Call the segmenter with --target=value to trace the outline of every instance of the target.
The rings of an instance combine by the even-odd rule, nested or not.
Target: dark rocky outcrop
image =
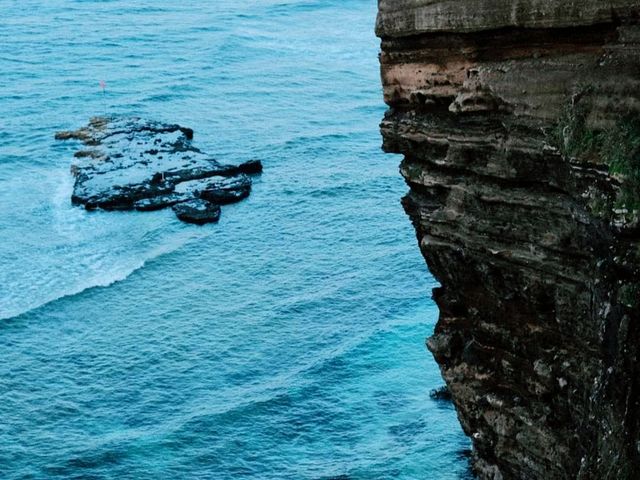
[[[219,205],[240,201],[250,194],[252,182],[248,175],[263,172],[260,160],[252,160],[239,165],[226,165],[218,162],[192,145],[193,130],[184,127],[136,118],[118,117],[96,117],[91,120],[87,126],[75,131],[56,133],[56,140],[80,140],[86,147],[75,153],[77,160],[71,169],[76,178],[71,202],[89,209],[153,211],[173,206],[179,219],[200,224],[218,220],[220,213]],[[185,203],[183,207],[176,206]]]
[[[184,222],[202,225],[209,223],[213,223],[218,221],[220,216],[221,210],[219,205],[200,199],[195,199],[175,204],[172,208],[178,218]]]
[[[441,286],[433,292],[441,316],[428,346],[440,366],[463,428],[473,441],[475,469],[481,479],[636,479],[640,470],[640,238],[638,223],[640,190],[640,1],[624,0],[566,2],[558,0],[380,0],[377,32],[382,40],[381,69],[385,101],[390,107],[381,125],[385,151],[403,154],[401,172],[411,189],[403,203],[414,224],[422,253]]]

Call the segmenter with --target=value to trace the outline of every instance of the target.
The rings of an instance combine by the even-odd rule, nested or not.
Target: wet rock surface
[[[464,429],[473,442],[476,474],[490,480],[636,479],[640,470],[640,235],[637,227],[638,205],[619,205],[639,189],[589,146],[596,132],[612,132],[622,122],[623,131],[634,132],[633,122],[624,127],[624,119],[640,113],[640,1],[481,0],[380,0],[377,33],[382,38],[381,69],[385,100],[390,108],[381,124],[385,151],[402,154],[401,172],[411,190],[402,202],[414,225],[422,253],[441,286],[433,292],[441,314],[428,346],[439,365]],[[640,159],[637,149],[628,149],[629,160]]]
[[[76,162],[71,167],[75,182],[71,201],[88,209],[152,211],[172,207],[180,220],[201,224],[218,220],[220,213],[219,205],[237,202],[249,196],[252,184],[251,175],[263,172],[260,160],[253,160],[237,165],[222,164],[192,145],[193,130],[178,125],[127,117],[97,117],[92,119],[87,126],[75,131],[58,132],[54,138],[58,140],[77,140],[84,144],[83,148],[75,153]]]
[[[209,223],[214,223],[218,221],[221,213],[221,209],[219,205],[200,199],[195,199],[175,204],[172,208],[178,218],[184,222],[202,225]]]

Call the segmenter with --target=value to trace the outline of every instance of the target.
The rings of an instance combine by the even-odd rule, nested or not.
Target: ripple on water
[[[376,59],[378,42],[374,37],[375,1],[275,0],[196,2],[101,0],[24,0],[19,7],[2,10],[0,102],[11,115],[0,119],[0,332],[0,478],[248,478],[279,479],[466,478],[468,445],[450,405],[431,400],[429,391],[441,385],[440,373],[423,346],[433,326],[438,311],[427,295],[433,286],[399,200],[407,189],[397,172],[397,159],[381,154],[378,124],[383,112]],[[256,156],[265,162],[265,171],[247,202],[226,209],[218,226],[199,229],[176,222],[170,211],[147,214],[86,212],[68,204],[72,183],[68,168],[74,147],[53,143],[53,131],[80,126],[91,116],[105,112],[147,116],[194,127],[198,146],[233,164]],[[99,80],[108,82],[105,95],[99,90]]]

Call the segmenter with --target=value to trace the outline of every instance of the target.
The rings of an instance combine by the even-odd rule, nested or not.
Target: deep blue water
[[[398,158],[381,154],[378,123],[383,114],[377,59],[378,43],[373,34],[375,0],[142,0],[0,0],[0,479],[76,478],[81,479],[330,479],[460,479],[466,475],[467,462],[460,452],[468,446],[450,405],[431,400],[428,392],[442,384],[437,367],[423,345],[438,315],[428,293],[433,286],[399,201],[406,189],[397,171]],[[196,145],[230,163],[260,157],[267,167],[248,201],[224,209],[221,224],[200,228],[179,223],[170,210],[151,213],[90,213],[70,206],[72,145],[55,144],[53,132],[83,125],[89,117],[107,112],[140,115],[194,127]],[[107,81],[107,95],[102,97],[98,83]]]

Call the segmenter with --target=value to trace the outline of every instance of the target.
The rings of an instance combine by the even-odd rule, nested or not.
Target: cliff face
[[[577,2],[554,0],[379,0],[377,31],[382,40],[381,69],[385,101],[390,107],[381,125],[385,150],[404,155],[400,170],[411,189],[403,203],[415,226],[420,246],[430,268],[442,286],[433,293],[441,311],[436,333],[427,341],[449,387],[464,431],[473,439],[476,472],[485,479],[631,479],[640,476],[640,301],[640,237],[636,212],[640,203],[640,2],[636,0],[584,0]]]

